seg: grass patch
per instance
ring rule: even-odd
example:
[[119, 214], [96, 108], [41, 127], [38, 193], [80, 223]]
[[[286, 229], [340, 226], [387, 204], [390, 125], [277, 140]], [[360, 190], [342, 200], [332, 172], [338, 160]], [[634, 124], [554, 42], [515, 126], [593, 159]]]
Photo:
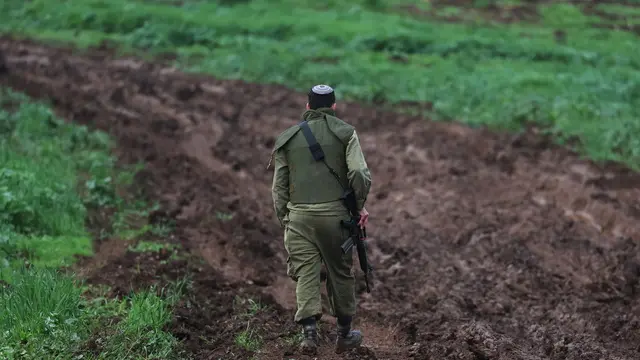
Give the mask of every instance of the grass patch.
[[494, 5], [499, 7], [502, 8], [507, 8], [515, 6], [523, 5], [523, 1], [521, 0], [474, 0], [473, 3], [474, 7], [481, 8], [485, 8], [491, 6], [489, 5]]
[[[633, 7], [616, 4], [597, 4], [596, 9], [608, 14], [617, 15], [621, 17], [640, 17], [640, 7]], [[637, 4], [640, 5], [640, 3]]]
[[262, 331], [255, 325], [252, 325], [252, 322], [259, 313], [266, 310], [268, 308], [259, 302], [249, 298], [242, 298], [237, 295], [234, 299], [234, 313], [236, 313], [239, 318], [245, 320], [247, 323], [246, 328], [236, 334], [234, 339], [237, 346], [246, 350], [253, 352], [259, 351], [263, 344], [263, 338], [261, 334]]
[[130, 245], [128, 251], [141, 253], [145, 252], [156, 253], [160, 255], [164, 255], [169, 254], [169, 256], [158, 261], [162, 264], [166, 264], [171, 261], [175, 261], [180, 259], [183, 257], [179, 254], [180, 248], [179, 244], [174, 244], [159, 242], [139, 240], [135, 246]]
[[[159, 296], [153, 288], [150, 290], [134, 294], [124, 301], [128, 306], [124, 314], [118, 314], [123, 319], [107, 330], [99, 338], [102, 345], [99, 352], [99, 359], [126, 359], [133, 358], [156, 359], [179, 359], [176, 349], [179, 341], [169, 333], [164, 330], [166, 326], [172, 319], [171, 308], [175, 303], [182, 292], [172, 292], [166, 297]], [[117, 314], [106, 314], [112, 316]]]
[[154, 252], [167, 251], [171, 251], [177, 248], [178, 246], [173, 244], [154, 242], [144, 241], [140, 241], [134, 246], [129, 246], [129, 250], [133, 252]]
[[263, 343], [262, 337], [254, 332], [250, 327], [250, 322], [247, 322], [247, 328], [239, 333], [235, 337], [235, 341], [236, 345], [246, 350], [254, 352], [258, 351], [261, 347]]
[[[100, 132], [91, 132], [85, 127], [67, 124], [55, 116], [50, 108], [43, 104], [30, 101], [25, 95], [6, 89], [0, 89], [0, 225], [0, 259], [3, 275], [9, 275], [12, 265], [21, 265], [25, 260], [28, 264], [50, 267], [68, 266], [73, 263], [75, 255], [92, 255], [91, 237], [85, 229], [85, 219], [90, 208], [111, 203], [116, 198], [112, 178], [114, 171], [114, 160], [109, 154], [112, 144], [107, 135]], [[83, 174], [84, 182], [78, 175]]]
[[[528, 123], [535, 123], [553, 135], [560, 143], [575, 144], [575, 149], [596, 160], [621, 161], [637, 169], [640, 165], [640, 140], [631, 134], [640, 133], [640, 60], [637, 56], [638, 38], [630, 33], [591, 28], [593, 18], [572, 4], [552, 4], [539, 7], [543, 17], [543, 25], [525, 24], [506, 26], [430, 22], [383, 10], [402, 2], [388, 1], [331, 2], [326, 4], [287, 1], [186, 2], [181, 5], [123, 0], [29, 1], [7, 0], [0, 15], [0, 30], [39, 38], [63, 40], [86, 46], [107, 39], [117, 42], [125, 49], [145, 50], [149, 54], [171, 51], [179, 55], [177, 63], [188, 71], [209, 73], [219, 77], [285, 85], [302, 91], [313, 83], [324, 82], [334, 85], [342, 98], [393, 104], [403, 101], [429, 102], [433, 104], [432, 117], [437, 120], [457, 119], [473, 126], [487, 125], [493, 128], [516, 130]], [[554, 33], [559, 28], [568, 32], [564, 42], [558, 42]]]
[[[113, 142], [105, 133], [61, 121], [46, 104], [31, 101], [26, 95], [2, 88], [0, 92], [0, 281], [0, 359], [122, 359], [129, 358], [172, 359], [177, 353], [177, 340], [163, 329], [171, 317], [171, 307], [180, 292], [181, 284], [167, 296], [157, 295], [154, 290], [132, 295], [130, 299], [97, 301], [84, 296], [84, 287], [70, 274], [58, 270], [72, 265], [78, 255], [92, 256], [92, 236], [84, 226], [91, 212], [115, 213], [116, 231], [123, 231], [135, 226], [125, 221], [128, 214], [146, 211], [143, 202], [131, 207], [118, 194], [119, 187], [131, 185], [133, 172], [116, 170], [115, 160], [110, 154]], [[95, 354], [87, 348], [87, 342], [102, 328], [108, 329], [101, 341], [103, 351]], [[163, 232], [167, 229], [149, 226], [149, 231]]]
[[542, 5], [538, 6], [538, 10], [542, 18], [544, 24], [551, 27], [562, 28], [586, 28], [590, 26], [590, 24], [601, 22], [600, 17], [585, 14], [581, 6], [569, 3], [555, 3], [547, 5]]
[[15, 273], [10, 287], [0, 290], [0, 310], [3, 314], [0, 318], [0, 355], [9, 359], [18, 358], [33, 359], [45, 356], [45, 358], [56, 358], [75, 351], [81, 344], [82, 339], [88, 335], [88, 328], [82, 324], [81, 289], [77, 287], [71, 278], [57, 274], [49, 269], [38, 269], [28, 270], [24, 269]]
[[234, 299], [234, 310], [240, 317], [245, 318], [250, 318], [256, 316], [260, 311], [264, 311], [267, 307], [260, 302], [252, 299], [247, 299], [236, 296]]

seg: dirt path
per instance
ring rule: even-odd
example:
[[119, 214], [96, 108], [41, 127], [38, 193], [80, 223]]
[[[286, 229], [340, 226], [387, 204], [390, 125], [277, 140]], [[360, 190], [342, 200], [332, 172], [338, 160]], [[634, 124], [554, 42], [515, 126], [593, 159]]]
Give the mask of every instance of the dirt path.
[[[370, 228], [371, 258], [377, 271], [375, 290], [369, 295], [360, 284], [358, 325], [366, 330], [368, 350], [338, 358], [327, 353], [318, 358], [385, 359], [585, 359], [589, 358], [634, 359], [638, 357], [640, 302], [637, 290], [640, 268], [637, 241], [640, 237], [640, 177], [620, 171], [598, 169], [530, 134], [520, 136], [498, 135], [453, 124], [434, 123], [351, 104], [339, 104], [339, 115], [357, 127], [375, 181], [368, 208], [372, 216]], [[272, 308], [256, 319], [265, 335], [265, 350], [258, 359], [281, 359], [290, 354], [284, 338], [298, 330], [292, 326], [293, 285], [285, 276], [282, 235], [273, 214], [270, 196], [271, 169], [266, 169], [275, 135], [300, 118], [305, 96], [282, 88], [183, 74], [174, 69], [133, 59], [116, 59], [106, 49], [79, 56], [68, 50], [3, 38], [0, 47], [5, 54], [9, 75], [0, 76], [1, 82], [37, 97], [51, 98], [56, 108], [69, 119], [107, 130], [118, 140], [118, 153], [125, 162], [145, 161], [147, 168], [139, 180], [151, 197], [160, 200], [164, 211], [153, 215], [177, 220], [176, 241], [193, 254], [173, 267], [152, 265], [140, 275], [129, 268], [152, 261], [127, 252], [99, 270], [101, 281], [125, 287], [157, 272], [176, 275], [189, 270], [196, 275], [188, 304], [178, 309], [174, 330], [198, 359], [248, 359], [233, 343], [233, 336], [248, 324], [231, 318], [233, 298], [238, 294], [259, 297]]]

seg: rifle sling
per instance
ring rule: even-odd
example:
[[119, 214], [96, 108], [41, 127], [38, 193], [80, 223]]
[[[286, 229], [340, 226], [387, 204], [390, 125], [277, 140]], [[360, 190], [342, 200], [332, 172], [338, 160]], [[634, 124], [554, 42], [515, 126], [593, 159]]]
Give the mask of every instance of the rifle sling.
[[346, 192], [347, 190], [340, 180], [339, 175], [327, 164], [325, 160], [325, 156], [322, 148], [316, 139], [309, 126], [306, 120], [299, 123], [298, 125], [301, 129], [304, 136], [308, 144], [309, 149], [315, 161], [322, 161], [328, 169], [338, 182], [342, 189]]

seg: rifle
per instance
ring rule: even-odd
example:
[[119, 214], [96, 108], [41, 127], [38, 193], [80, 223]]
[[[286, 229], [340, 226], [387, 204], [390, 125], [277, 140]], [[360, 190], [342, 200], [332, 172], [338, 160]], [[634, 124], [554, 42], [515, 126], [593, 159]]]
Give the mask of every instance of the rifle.
[[357, 252], [360, 267], [364, 274], [367, 292], [370, 293], [372, 287], [369, 283], [369, 277], [373, 270], [372, 266], [369, 264], [366, 250], [366, 228], [361, 228], [358, 224], [360, 217], [356, 204], [355, 193], [352, 189], [343, 185], [337, 173], [326, 163], [324, 153], [308, 125], [307, 121], [302, 121], [299, 125], [308, 144], [315, 161], [322, 161], [335, 178], [343, 189], [343, 193], [340, 199], [349, 212], [351, 220], [347, 221], [342, 220], [341, 225], [349, 230], [350, 234], [349, 238], [341, 245], [342, 252], [347, 253], [355, 244]]
[[349, 230], [350, 234], [348, 239], [341, 245], [342, 252], [346, 254], [355, 245], [361, 270], [364, 272], [364, 276], [367, 293], [371, 293], [371, 288], [369, 282], [369, 274], [370, 276], [374, 268], [369, 264], [366, 251], [367, 249], [367, 245], [365, 241], [367, 236], [365, 227], [361, 228], [358, 224], [360, 217], [356, 205], [355, 195], [351, 189], [349, 189], [343, 193], [342, 199], [350, 214], [351, 219], [348, 221], [341, 220], [341, 225]]

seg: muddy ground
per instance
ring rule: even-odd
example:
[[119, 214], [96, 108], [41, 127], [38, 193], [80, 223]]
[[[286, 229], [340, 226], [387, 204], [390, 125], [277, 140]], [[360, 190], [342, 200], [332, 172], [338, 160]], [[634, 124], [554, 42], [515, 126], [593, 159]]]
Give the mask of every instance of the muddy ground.
[[[455, 124], [436, 123], [350, 103], [338, 106], [339, 115], [357, 127], [373, 177], [373, 189], [367, 207], [371, 215], [369, 233], [370, 257], [376, 270], [376, 288], [368, 295], [359, 281], [357, 326], [365, 331], [366, 349], [340, 357], [330, 354], [332, 319], [324, 318], [322, 359], [636, 359], [640, 357], [640, 300], [639, 295], [640, 177], [622, 170], [597, 168], [530, 132], [519, 135], [498, 134]], [[160, 201], [163, 209], [153, 214], [148, 221], [176, 220], [176, 231], [164, 241], [180, 244], [185, 250], [178, 260], [128, 252], [117, 238], [97, 244], [97, 259], [83, 272], [91, 283], [111, 285], [115, 296], [137, 287], [189, 274], [193, 281], [170, 329], [196, 359], [249, 359], [251, 354], [234, 343], [234, 335], [250, 326], [265, 340], [257, 359], [303, 359], [288, 342], [298, 329], [291, 323], [295, 308], [293, 283], [286, 276], [282, 233], [273, 214], [270, 191], [272, 169], [267, 170], [271, 145], [280, 132], [300, 119], [305, 102], [304, 95], [279, 87], [218, 80], [202, 75], [187, 75], [169, 67], [129, 58], [115, 58], [107, 48], [76, 55], [70, 50], [2, 37], [0, 49], [6, 56], [6, 71], [0, 77], [0, 82], [35, 97], [51, 99], [58, 113], [73, 121], [108, 131], [118, 140], [117, 153], [125, 163], [144, 161], [147, 165], [137, 180], [149, 197]], [[262, 301], [268, 308], [247, 319], [241, 313], [236, 296]]]

